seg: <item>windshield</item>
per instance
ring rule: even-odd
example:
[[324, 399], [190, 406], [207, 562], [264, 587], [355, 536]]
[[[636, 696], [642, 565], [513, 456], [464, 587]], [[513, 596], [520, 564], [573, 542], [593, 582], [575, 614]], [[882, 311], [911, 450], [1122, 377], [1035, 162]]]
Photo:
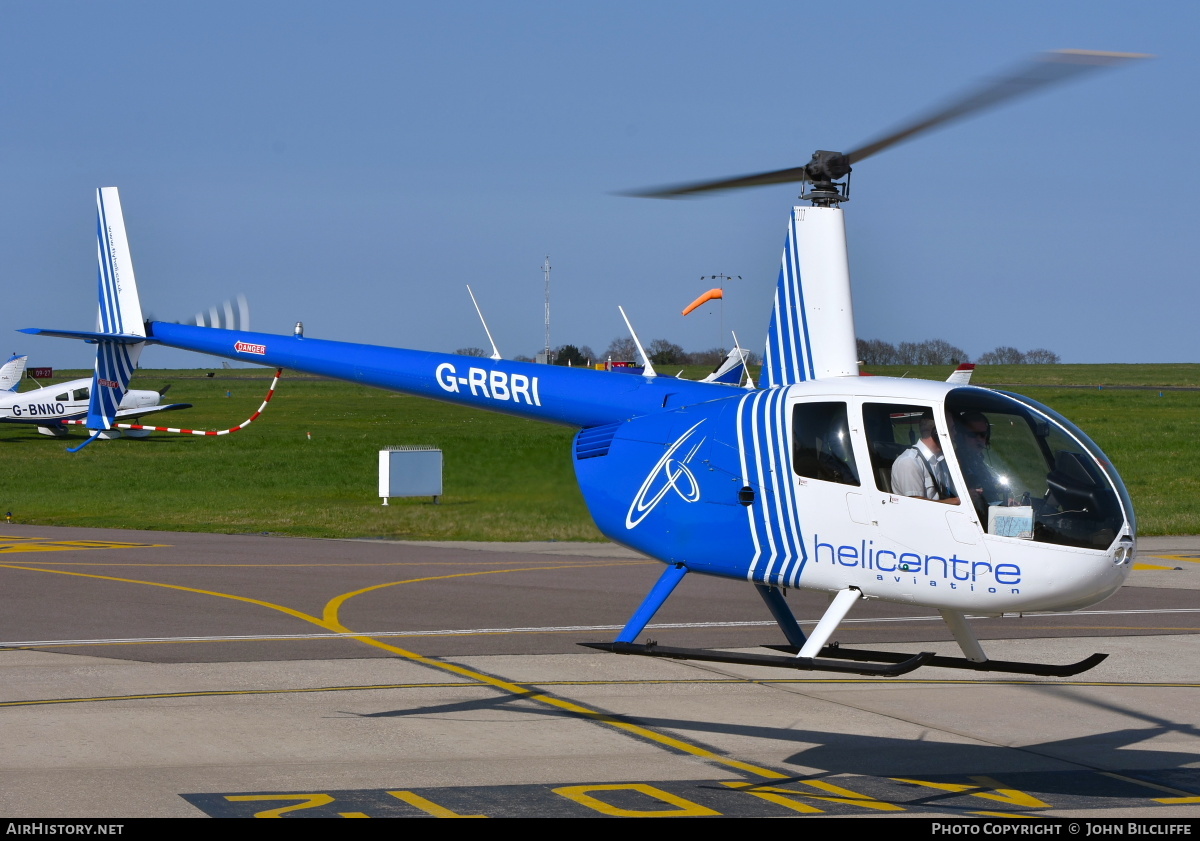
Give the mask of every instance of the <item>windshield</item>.
[[1079, 430], [1056, 413], [1030, 400], [974, 388], [952, 390], [946, 399], [946, 412], [955, 451], [971, 501], [988, 533], [1057, 544], [1099, 549], [1108, 548], [1121, 530], [1127, 512], [1132, 525], [1132, 509], [1123, 485], [1102, 452]]

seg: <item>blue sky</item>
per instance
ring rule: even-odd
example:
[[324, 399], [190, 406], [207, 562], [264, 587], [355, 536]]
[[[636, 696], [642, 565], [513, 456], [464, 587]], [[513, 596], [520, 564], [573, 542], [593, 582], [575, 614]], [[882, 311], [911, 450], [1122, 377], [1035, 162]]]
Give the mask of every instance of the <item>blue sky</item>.
[[[119, 186], [145, 311], [175, 321], [242, 292], [250, 299], [255, 329], [286, 333], [302, 319], [308, 336], [446, 351], [486, 342], [465, 289], [472, 284], [504, 355], [533, 354], [543, 343], [543, 258], [549, 253], [553, 268], [552, 341], [603, 348], [624, 330], [616, 306], [623, 303], [643, 339], [665, 337], [694, 350], [724, 343], [716, 305], [683, 319], [679, 312], [718, 272], [743, 277], [727, 285], [724, 319], [746, 346], [761, 350], [794, 186], [783, 185], [689, 201], [638, 200], [613, 195], [620, 190], [799, 165], [816, 149], [850, 149], [978, 81], [1042, 50], [1064, 47], [1154, 53], [1158, 58], [1073, 82], [889, 150], [856, 167], [846, 214], [859, 336], [899, 342], [942, 337], [976, 356], [1000, 344], [1051, 348], [1069, 362], [1200, 362], [1195, 319], [1200, 214], [1196, 211], [1200, 3], [733, 3], [10, 2], [0, 5], [0, 78], [5, 79], [0, 154], [7, 170], [0, 218], [7, 268], [0, 332], [34, 364], [90, 368], [90, 352], [76, 343], [12, 333], [25, 326], [90, 329], [95, 319], [94, 189]], [[151, 348], [141, 359], [146, 367], [203, 367], [213, 363], [185, 352]]]

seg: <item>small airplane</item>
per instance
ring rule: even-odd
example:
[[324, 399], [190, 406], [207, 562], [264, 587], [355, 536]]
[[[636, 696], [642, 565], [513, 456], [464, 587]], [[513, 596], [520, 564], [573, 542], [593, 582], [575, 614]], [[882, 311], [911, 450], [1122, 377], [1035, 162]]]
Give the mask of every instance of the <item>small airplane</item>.
[[[86, 416], [92, 385], [92, 379], [82, 378], [21, 393], [17, 392], [27, 357], [15, 355], [0, 368], [0, 423], [35, 424], [39, 433], [55, 437], [65, 437], [68, 432], [66, 422]], [[114, 420], [120, 421], [137, 419], [153, 413], [191, 408], [191, 404], [183, 403], [159, 405], [169, 386], [158, 391], [140, 390], [127, 390], [120, 400]], [[150, 430], [120, 429], [113, 427], [99, 437], [107, 439], [119, 437], [144, 437], [150, 434]], [[15, 377], [15, 381], [9, 386], [9, 381]]]
[[[1049, 54], [849, 154], [820, 150], [803, 167], [656, 190], [644, 195], [675, 196], [763, 184], [802, 182], [808, 190], [790, 214], [760, 380], [755, 389], [655, 375], [651, 365], [637, 378], [590, 370], [144, 320], [129, 263], [117, 188], [98, 190], [101, 328], [94, 331], [27, 329], [33, 333], [93, 341], [101, 347], [86, 417], [95, 435], [110, 427], [137, 356], [148, 343], [277, 366], [578, 428], [572, 456], [579, 485], [594, 520], [606, 537], [662, 561], [662, 575], [612, 643], [584, 643], [614, 653], [871, 675], [898, 675], [922, 666], [1041, 675], [1076, 675], [1105, 659], [1102, 653], [1065, 665], [988, 659], [967, 617], [1081, 609], [1117, 592], [1132, 568], [1137, 524], [1129, 494], [1109, 459], [1080, 429], [1052, 409], [1021, 395], [953, 382], [859, 376], [843, 214], [851, 165], [923, 131], [1056, 82], [1139, 57], [1125, 54], [1065, 51]], [[635, 642], [660, 607], [688, 573], [718, 576], [754, 586], [788, 642], [781, 653], [742, 653]], [[964, 656], [960, 657], [850, 649], [828, 642], [853, 605], [868, 598], [939, 611]], [[830, 605], [810, 633], [801, 629], [784, 598], [789, 587], [828, 593]]]

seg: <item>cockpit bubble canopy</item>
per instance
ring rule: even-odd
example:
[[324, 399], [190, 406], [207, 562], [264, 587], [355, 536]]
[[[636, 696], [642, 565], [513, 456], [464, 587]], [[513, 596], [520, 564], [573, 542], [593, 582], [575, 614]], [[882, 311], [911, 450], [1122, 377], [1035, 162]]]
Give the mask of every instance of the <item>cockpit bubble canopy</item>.
[[1134, 531], [1136, 523], [1129, 495], [1107, 456], [1083, 432], [1052, 409], [1023, 396], [967, 387], [952, 390], [947, 396], [945, 406], [953, 445], [967, 488], [962, 497], [969, 497], [989, 534], [1030, 539], [1039, 542], [1093, 549], [1108, 549], [1120, 534], [1127, 520]]

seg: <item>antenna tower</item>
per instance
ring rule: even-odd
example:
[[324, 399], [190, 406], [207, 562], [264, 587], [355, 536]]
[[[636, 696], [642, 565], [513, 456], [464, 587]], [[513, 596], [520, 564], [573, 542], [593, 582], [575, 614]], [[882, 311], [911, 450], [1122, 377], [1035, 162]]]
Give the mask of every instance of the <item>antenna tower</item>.
[[[719, 281], [719, 288], [723, 291], [726, 282], [731, 281], [735, 279], [740, 281], [742, 279], [740, 275], [736, 276], [728, 275], [722, 273], [709, 276], [701, 276], [701, 281]], [[724, 299], [722, 295], [719, 306], [719, 321], [718, 346], [724, 347]]]
[[547, 364], [551, 364], [550, 329], [550, 282], [551, 266], [548, 254], [542, 267], [545, 279], [545, 356]]

